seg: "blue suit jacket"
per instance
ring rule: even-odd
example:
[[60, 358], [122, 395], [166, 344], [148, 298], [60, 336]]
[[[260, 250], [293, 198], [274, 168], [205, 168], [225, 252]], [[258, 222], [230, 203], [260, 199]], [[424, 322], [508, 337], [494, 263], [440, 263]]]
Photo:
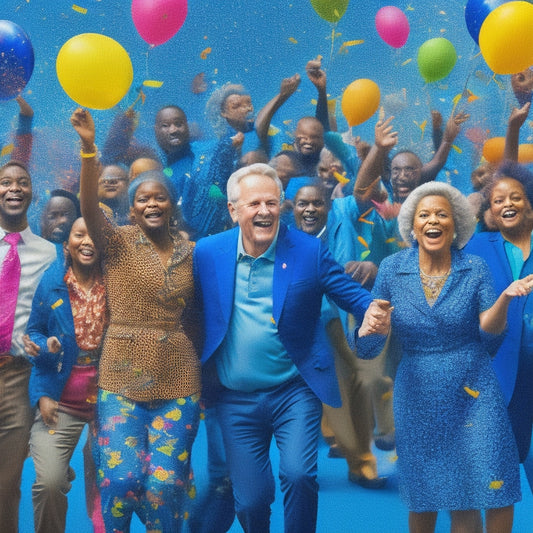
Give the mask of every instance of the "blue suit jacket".
[[[26, 331], [32, 341], [40, 347], [39, 356], [30, 358], [34, 366], [30, 377], [29, 392], [32, 405], [36, 404], [42, 396], [47, 396], [55, 400], [59, 401], [65, 385], [70, 375], [72, 367], [79, 353], [79, 349], [76, 343], [74, 325], [68, 290], [63, 279], [66, 271], [62, 259], [57, 259], [44, 274], [34, 296], [32, 307]], [[48, 352], [46, 341], [49, 336], [56, 336], [62, 344], [62, 354]]]
[[[281, 225], [276, 246], [273, 285], [273, 319], [277, 325], [281, 341], [303, 378], [323, 403], [340, 407], [340, 399], [331, 349], [324, 329], [320, 322], [320, 313], [323, 294], [328, 295], [339, 306], [353, 313], [356, 317], [361, 318], [371, 301], [370, 294], [358, 283], [352, 280], [335, 261], [321, 241], [298, 230]], [[230, 323], [233, 305], [239, 228], [230, 230], [198, 241], [194, 254], [195, 281], [204, 308], [205, 342], [202, 353], [202, 364], [209, 366], [210, 359], [224, 340]]]
[[[508, 327], [505, 338], [496, 356], [492, 362], [506, 400], [509, 404], [516, 383], [522, 337], [523, 323], [522, 319], [526, 302], [529, 298], [513, 298], [508, 309]], [[464, 249], [466, 251], [483, 257], [489, 266], [493, 277], [495, 290], [498, 295], [513, 281], [512, 271], [504, 247], [504, 240], [499, 232], [476, 233]], [[533, 257], [531, 254], [523, 267], [521, 277], [533, 272]]]

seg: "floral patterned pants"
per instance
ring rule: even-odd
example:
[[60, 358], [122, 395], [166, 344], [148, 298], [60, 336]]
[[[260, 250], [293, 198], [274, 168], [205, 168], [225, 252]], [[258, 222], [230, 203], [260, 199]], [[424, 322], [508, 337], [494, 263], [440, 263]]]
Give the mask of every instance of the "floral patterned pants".
[[191, 450], [198, 428], [200, 412], [199, 398], [197, 394], [184, 398], [146, 402], [136, 402], [104, 390], [100, 390], [97, 403], [97, 436], [95, 440], [93, 453], [97, 470], [97, 482], [101, 493], [102, 509], [106, 530], [121, 533], [129, 533], [132, 514], [136, 513], [149, 531], [180, 532], [189, 512], [190, 500], [196, 496], [191, 465]]

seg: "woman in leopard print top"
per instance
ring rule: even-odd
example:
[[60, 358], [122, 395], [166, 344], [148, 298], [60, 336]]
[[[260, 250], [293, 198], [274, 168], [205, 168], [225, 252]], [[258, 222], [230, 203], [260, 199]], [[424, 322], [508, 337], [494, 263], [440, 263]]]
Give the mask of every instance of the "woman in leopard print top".
[[118, 227], [109, 221], [98, 207], [97, 188], [99, 165], [96, 155], [94, 123], [88, 111], [79, 109], [71, 116], [71, 122], [82, 140], [80, 198], [83, 214], [93, 241], [104, 257], [104, 274], [110, 314], [110, 322], [100, 361], [97, 409], [97, 445], [95, 451], [106, 531], [127, 531], [134, 511], [146, 524], [147, 530], [180, 532], [188, 512], [187, 499], [193, 493], [190, 454], [199, 419], [200, 367], [197, 351], [200, 324], [194, 293], [192, 269], [192, 244], [171, 231], [171, 218], [177, 201], [172, 185], [162, 172], [150, 171], [139, 175], [129, 186], [131, 213], [136, 225]]

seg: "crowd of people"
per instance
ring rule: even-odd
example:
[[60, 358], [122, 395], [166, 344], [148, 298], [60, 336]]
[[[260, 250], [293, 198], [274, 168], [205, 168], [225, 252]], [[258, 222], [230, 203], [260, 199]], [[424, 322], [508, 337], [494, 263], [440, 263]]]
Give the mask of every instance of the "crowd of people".
[[[379, 117], [371, 144], [340, 133], [328, 109], [326, 77], [319, 58], [307, 62], [306, 75], [317, 91], [316, 115], [298, 118], [292, 142], [277, 147], [268, 132], [272, 118], [302, 82], [298, 74], [282, 80], [279, 93], [255, 115], [250, 93], [241, 85], [228, 83], [213, 92], [205, 109], [217, 138], [206, 142], [193, 140], [185, 111], [176, 105], [163, 106], [154, 117], [154, 146], [142, 146], [135, 140], [135, 110], [118, 114], [100, 152], [95, 124], [89, 110], [77, 108], [69, 118], [80, 147], [80, 179], [75, 190], [53, 189], [40, 215], [40, 237], [27, 224], [33, 195], [30, 173], [32, 108], [19, 96], [19, 122], [12, 159], [0, 168], [0, 283], [4, 302], [0, 310], [0, 446], [4, 459], [0, 467], [0, 522], [4, 532], [18, 532], [21, 473], [28, 453], [36, 466], [32, 492], [35, 532], [65, 532], [69, 490], [76, 474], [69, 464], [84, 428], [89, 427], [84, 449], [86, 504], [95, 532], [128, 532], [135, 514], [150, 533], [226, 533], [236, 519], [247, 533], [268, 533], [276, 484], [269, 451], [273, 438], [279, 450], [279, 481], [283, 495], [285, 532], [316, 532], [319, 491], [317, 473], [319, 438], [327, 439], [330, 456], [346, 460], [348, 480], [371, 491], [387, 485], [371, 447], [397, 451], [400, 494], [408, 510], [411, 533], [434, 532], [438, 511], [450, 512], [452, 532], [512, 532], [513, 506], [521, 497], [519, 466], [523, 462], [529, 485], [533, 487], [531, 440], [533, 421], [533, 362], [530, 313], [532, 285], [533, 173], [517, 163], [519, 132], [529, 113], [532, 87], [523, 88], [528, 72], [514, 76], [518, 104], [509, 117], [504, 158], [500, 167], [481, 161], [472, 171], [472, 193], [468, 197], [440, 177], [454, 141], [469, 115], [453, 112], [443, 127], [440, 113], [431, 113], [435, 156], [426, 164], [412, 151], [402, 150], [393, 117]], [[190, 458], [201, 419], [206, 425], [208, 486], [197, 495]]]

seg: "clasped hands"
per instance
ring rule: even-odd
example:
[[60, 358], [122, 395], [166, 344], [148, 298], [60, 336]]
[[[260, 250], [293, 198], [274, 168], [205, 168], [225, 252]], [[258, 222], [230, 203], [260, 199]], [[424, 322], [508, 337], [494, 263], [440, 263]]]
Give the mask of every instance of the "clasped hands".
[[364, 318], [358, 333], [359, 337], [375, 334], [388, 335], [390, 330], [391, 318], [391, 312], [395, 308], [391, 306], [389, 301], [380, 299], [373, 300], [365, 313]]

